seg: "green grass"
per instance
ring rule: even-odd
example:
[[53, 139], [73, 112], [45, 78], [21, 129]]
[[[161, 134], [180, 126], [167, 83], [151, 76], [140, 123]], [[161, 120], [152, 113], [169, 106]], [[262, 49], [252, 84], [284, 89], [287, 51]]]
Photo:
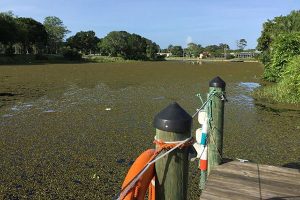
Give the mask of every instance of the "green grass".
[[257, 90], [254, 93], [255, 98], [261, 99], [265, 99], [272, 102], [287, 103], [291, 103], [295, 104], [300, 103], [300, 56], [295, 56], [287, 65], [285, 71], [283, 74], [280, 82], [273, 85], [267, 86]]
[[299, 94], [295, 93], [291, 93], [291, 90], [288, 85], [286, 85], [282, 83], [278, 83], [278, 84], [271, 85], [260, 88], [254, 91], [253, 94], [254, 98], [273, 103], [287, 103], [296, 104], [300, 103], [300, 98]]

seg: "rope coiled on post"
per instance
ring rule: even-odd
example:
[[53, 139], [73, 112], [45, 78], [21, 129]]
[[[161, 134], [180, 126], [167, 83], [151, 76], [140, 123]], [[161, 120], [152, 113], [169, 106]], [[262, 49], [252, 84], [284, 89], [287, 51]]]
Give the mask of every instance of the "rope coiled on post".
[[[127, 183], [129, 184], [125, 186], [117, 196], [116, 200], [121, 200], [127, 195], [129, 191], [135, 187], [135, 185], [137, 182], [147, 170], [150, 166], [160, 159], [167, 155], [173, 151], [178, 148], [181, 149], [190, 146], [194, 143], [194, 139], [193, 136], [182, 141], [166, 142], [162, 140], [154, 140], [153, 143], [157, 144], [159, 147], [155, 152], [151, 159], [150, 160], [145, 166], [137, 175], [137, 176], [133, 178], [131, 182]], [[159, 155], [163, 150], [168, 150], [160, 155]]]
[[[158, 151], [161, 152], [163, 150], [168, 150], [173, 148], [181, 142], [183, 141], [177, 141], [167, 142], [160, 139], [156, 139], [152, 142], [158, 146], [157, 153]], [[177, 148], [182, 149], [186, 147], [188, 147], [192, 145], [193, 145], [194, 141], [195, 141], [193, 137], [190, 137], [188, 141], [184, 143], [177, 147]]]

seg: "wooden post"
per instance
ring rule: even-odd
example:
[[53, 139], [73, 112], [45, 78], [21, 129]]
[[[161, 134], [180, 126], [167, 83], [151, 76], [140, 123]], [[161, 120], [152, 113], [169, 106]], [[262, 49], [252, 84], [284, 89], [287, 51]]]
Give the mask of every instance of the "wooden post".
[[208, 142], [208, 176], [214, 167], [215, 166], [220, 165], [222, 162], [223, 137], [224, 112], [224, 108], [225, 96], [223, 96], [223, 95], [225, 91], [226, 84], [220, 77], [216, 77], [210, 81], [209, 84], [209, 93], [215, 92], [215, 94], [212, 98], [211, 108], [208, 108], [211, 116], [211, 128], [209, 125]]
[[[188, 148], [183, 149], [177, 149], [172, 152], [155, 163], [156, 175], [155, 187], [156, 199], [163, 200], [187, 200], [188, 176], [188, 169], [189, 165], [188, 154]], [[154, 126], [156, 129], [156, 139], [159, 140], [160, 139], [166, 142], [177, 141], [181, 141], [191, 137], [192, 117], [183, 109], [176, 103], [172, 103], [156, 115], [154, 121]]]

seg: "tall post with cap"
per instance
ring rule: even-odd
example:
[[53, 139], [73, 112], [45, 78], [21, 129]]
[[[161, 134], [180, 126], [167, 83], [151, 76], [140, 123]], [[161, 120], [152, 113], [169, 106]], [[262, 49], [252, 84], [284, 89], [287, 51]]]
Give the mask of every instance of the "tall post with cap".
[[221, 164], [222, 163], [223, 141], [223, 136], [224, 114], [224, 103], [226, 99], [225, 94], [225, 90], [226, 84], [220, 77], [216, 77], [210, 81], [209, 84], [209, 94], [215, 93], [213, 94], [208, 112], [210, 113], [210, 117], [209, 121], [210, 121], [208, 141], [208, 175], [209, 175], [212, 169], [216, 166]]
[[[187, 147], [180, 149], [177, 148], [166, 156], [157, 161], [155, 165], [156, 173], [155, 187], [156, 199], [162, 199], [183, 200], [187, 199], [188, 179], [188, 169], [189, 165], [188, 154], [188, 148]], [[175, 102], [174, 102], [162, 110], [155, 116], [154, 121], [154, 126], [156, 129], [156, 140], [161, 141], [166, 143], [171, 142], [169, 143], [186, 140], [191, 137], [192, 117], [182, 108]], [[159, 145], [155, 146], [158, 150]], [[167, 150], [164, 150], [160, 153], [163, 153]]]

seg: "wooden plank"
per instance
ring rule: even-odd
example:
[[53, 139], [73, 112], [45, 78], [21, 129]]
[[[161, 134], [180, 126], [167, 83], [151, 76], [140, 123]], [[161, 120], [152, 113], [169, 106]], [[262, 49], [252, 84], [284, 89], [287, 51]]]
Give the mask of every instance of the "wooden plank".
[[300, 174], [299, 170], [287, 168], [256, 164], [254, 163], [241, 163], [237, 161], [233, 161], [216, 167], [208, 178], [206, 189], [202, 193], [200, 199], [207, 199], [211, 200], [218, 199], [250, 199], [287, 199], [292, 200], [300, 199]]
[[296, 186], [298, 185], [287, 184], [280, 182], [269, 181], [256, 178], [243, 177], [230, 174], [220, 173], [215, 173], [215, 175], [213, 181], [217, 184], [212, 187], [217, 187], [221, 185], [230, 185], [230, 190], [234, 189], [239, 190], [243, 190], [242, 192], [244, 193], [250, 191], [251, 193], [257, 191], [263, 190], [269, 192], [267, 193], [282, 194], [289, 195], [289, 194], [297, 192], [300, 188]]
[[[276, 166], [264, 165], [259, 164], [259, 168], [264, 171], [280, 172], [284, 171], [287, 174], [296, 174], [300, 171], [295, 169], [290, 168], [280, 167]], [[229, 162], [222, 165], [227, 166], [228, 166], [227, 168], [232, 168], [230, 166], [238, 168], [236, 169], [242, 169], [239, 167], [243, 166], [242, 170], [243, 169], [247, 168], [246, 167], [255, 169], [257, 168], [257, 164], [255, 163], [246, 162], [242, 163], [238, 161], [231, 161], [233, 162]]]
[[[220, 168], [216, 168], [215, 172], [216, 171], [219, 171], [227, 173], [252, 177], [257, 177], [259, 172], [259, 174], [261, 179], [264, 180], [264, 179], [282, 182], [292, 184], [297, 184], [299, 181], [299, 177], [298, 179], [296, 178], [299, 174], [298, 170], [280, 167], [278, 167], [262, 165], [257, 166], [257, 164], [249, 163], [247, 163], [231, 162], [235, 164], [225, 164]], [[281, 175], [284, 174], [284, 176]]]
[[208, 183], [206, 189], [202, 195], [200, 196], [204, 198], [206, 193], [212, 194], [216, 196], [224, 198], [226, 197], [230, 199], [233, 196], [239, 196], [244, 197], [241, 199], [251, 199], [259, 197], [260, 193], [259, 195], [258, 184], [256, 183], [247, 184], [246, 185], [247, 181], [241, 181], [240, 183], [236, 183], [220, 179], [215, 178], [212, 183], [212, 181], [208, 181]]
[[215, 171], [214, 173], [217, 178], [222, 178], [226, 180], [229, 179], [234, 179], [231, 181], [235, 181], [241, 179], [243, 179], [240, 181], [246, 181], [250, 183], [252, 181], [259, 183], [266, 185], [270, 185], [278, 187], [291, 188], [298, 189], [294, 187], [297, 186], [299, 182], [299, 179], [298, 181], [294, 179], [294, 177], [290, 177], [291, 180], [293, 179], [293, 181], [286, 181], [283, 178], [281, 179], [282, 174], [277, 176], [278, 177], [271, 177], [272, 175], [269, 177], [261, 174], [264, 174], [261, 171], [259, 176], [258, 173], [255, 177], [245, 176], [238, 175], [233, 173], [223, 172], [219, 171]]

